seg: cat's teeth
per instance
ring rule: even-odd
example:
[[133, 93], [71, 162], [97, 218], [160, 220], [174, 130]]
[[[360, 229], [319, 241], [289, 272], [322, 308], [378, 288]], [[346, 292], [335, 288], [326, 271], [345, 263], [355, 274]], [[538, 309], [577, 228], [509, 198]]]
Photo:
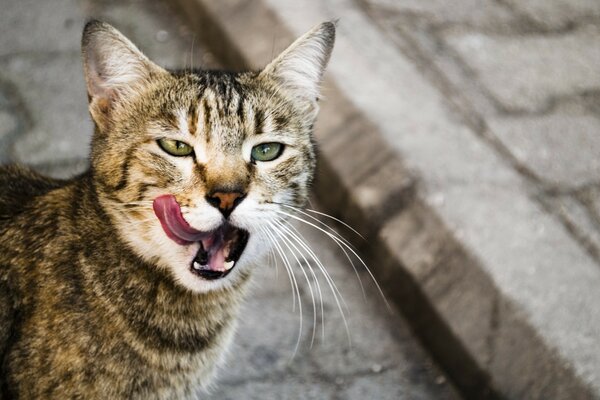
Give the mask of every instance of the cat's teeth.
[[197, 270], [201, 270], [205, 268], [207, 266], [203, 266], [201, 265], [196, 261], [194, 261], [193, 266], [193, 268]]
[[229, 270], [234, 267], [235, 261], [231, 260], [233, 261], [225, 262], [224, 265], [226, 270]]

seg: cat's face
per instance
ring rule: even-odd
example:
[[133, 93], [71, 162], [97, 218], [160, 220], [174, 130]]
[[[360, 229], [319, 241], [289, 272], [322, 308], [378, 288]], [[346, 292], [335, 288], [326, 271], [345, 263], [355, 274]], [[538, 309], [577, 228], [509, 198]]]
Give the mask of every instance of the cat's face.
[[291, 213], [306, 202], [315, 164], [311, 132], [317, 110], [317, 88], [333, 45], [334, 27], [329, 23], [320, 25], [301, 38], [261, 72], [236, 74], [200, 71], [171, 73], [153, 64], [116, 30], [107, 24], [92, 21], [84, 30], [83, 51], [91, 114], [96, 126], [92, 149], [92, 165], [100, 198], [123, 240], [139, 255], [148, 261], [170, 271], [179, 283], [192, 290], [201, 292], [224, 287], [247, 275], [252, 262], [268, 249], [277, 232], [287, 229], [282, 221]]

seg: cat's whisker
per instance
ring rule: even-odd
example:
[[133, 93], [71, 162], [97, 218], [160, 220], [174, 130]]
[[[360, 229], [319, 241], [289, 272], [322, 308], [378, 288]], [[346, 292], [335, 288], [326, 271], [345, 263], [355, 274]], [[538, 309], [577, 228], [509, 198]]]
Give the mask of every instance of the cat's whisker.
[[[287, 207], [297, 212], [302, 214], [307, 217], [316, 222], [320, 225], [326, 228], [331, 234], [335, 235], [339, 239], [343, 241], [349, 246], [354, 247], [349, 241], [338, 233], [335, 229], [331, 227], [327, 224], [314, 216], [297, 207], [292, 206], [288, 204], [282, 203], [274, 203], [282, 206]], [[362, 236], [351, 227], [348, 224], [348, 228], [352, 230], [358, 234], [362, 239]], [[330, 217], [333, 218], [335, 217]]]
[[[349, 262], [356, 276], [364, 299], [366, 299], [366, 292], [360, 275], [352, 258], [348, 253], [344, 247], [336, 243], [341, 250], [344, 254], [346, 258]], [[332, 234], [337, 236], [339, 239], [344, 241], [347, 245], [352, 246], [348, 241], [340, 235], [332, 228], [323, 222], [311, 215], [306, 213], [299, 209], [296, 210], [298, 211], [314, 220], [318, 222], [323, 226], [327, 228]]]
[[353, 232], [358, 236], [364, 240], [367, 240], [360, 233], [351, 226], [345, 222], [331, 215], [312, 209], [305, 208], [304, 210], [301, 209], [290, 205], [284, 204], [282, 204], [283, 206], [294, 209], [297, 211], [301, 212], [306, 215], [309, 215], [304, 212], [305, 211], [306, 211], [320, 215], [331, 219], [341, 224]]
[[298, 252], [302, 257], [303, 255], [297, 248], [287, 237], [284, 232], [280, 231], [276, 226], [272, 225], [271, 226], [279, 235], [279, 237], [283, 239], [283, 242], [296, 261], [297, 265], [299, 266], [304, 277], [308, 285], [309, 291], [311, 297], [313, 308], [313, 333], [311, 339], [311, 349], [314, 342], [315, 329], [316, 323], [316, 306], [313, 289], [310, 281], [303, 266], [296, 253]]
[[[283, 206], [290, 208], [304, 215], [320, 224], [322, 226], [326, 228], [334, 235], [345, 242], [349, 246], [353, 247], [351, 243], [331, 227], [324, 222], [313, 216], [305, 212], [301, 209], [293, 206], [281, 203], [277, 203]], [[366, 299], [366, 292], [362, 280], [354, 263], [354, 262], [344, 247], [338, 245], [350, 263], [356, 276], [364, 298]], [[358, 234], [362, 239], [362, 236], [350, 226], [345, 224], [348, 228], [352, 230]], [[308, 211], [313, 211], [321, 215], [327, 216], [329, 215], [313, 210]], [[334, 217], [329, 216], [331, 218], [340, 222], [344, 224], [343, 221], [338, 220]]]
[[130, 219], [124, 220], [121, 222], [130, 226], [136, 226], [154, 222], [155, 221], [157, 221], [156, 217], [151, 217], [147, 218], [138, 220], [132, 220]]
[[[284, 226], [276, 221], [271, 225], [273, 229], [280, 233], [280, 237], [286, 242], [286, 245], [295, 258], [302, 271], [303, 274], [308, 285], [313, 307], [313, 327], [310, 345], [311, 349], [313, 346], [316, 333], [317, 316], [317, 312], [315, 298], [311, 282], [301, 262], [295, 254], [297, 252], [301, 257], [306, 265], [314, 277], [314, 273], [308, 261], [302, 251], [287, 237]], [[322, 308], [322, 294], [320, 288], [319, 282], [315, 279], [320, 297], [320, 303]], [[277, 225], [278, 225], [283, 230], [278, 229]]]
[[273, 250], [272, 246], [269, 246], [268, 255], [270, 260], [272, 260], [273, 261], [268, 263], [275, 266], [275, 276], [276, 280], [278, 279], [279, 275], [279, 266], [277, 260], [277, 258], [274, 253]]
[[130, 202], [132, 203], [128, 203], [118, 204], [118, 207], [127, 211], [136, 210], [144, 210], [149, 211], [153, 210], [152, 206], [152, 202]]
[[192, 37], [191, 49], [190, 54], [190, 67], [189, 71], [192, 72], [194, 68], [193, 64], [194, 60], [194, 47], [196, 35], [195, 32]]
[[[267, 254], [266, 256], [267, 258], [266, 262], [268, 266], [275, 266], [276, 280], [278, 279], [278, 271], [279, 267], [278, 266], [277, 259], [273, 251], [273, 246], [269, 244]], [[270, 244], [271, 244], [271, 242], [269, 238], [264, 231], [264, 227], [258, 226], [259, 232], [261, 236], [261, 241], [263, 240]]]
[[[298, 243], [313, 259], [316, 263], [319, 269], [325, 278], [330, 288], [335, 301], [342, 317], [348, 338], [349, 343], [351, 344], [351, 340], [345, 312], [344, 311], [344, 307], [349, 313], [349, 309], [340, 291], [323, 264], [314, 252], [306, 243], [299, 232], [296, 234], [290, 231], [290, 234]], [[285, 221], [288, 226], [293, 228], [293, 226], [286, 221]]]
[[303, 319], [302, 302], [299, 287], [292, 267], [290, 262], [285, 253], [272, 233], [265, 231], [268, 235], [272, 237], [272, 242], [276, 248], [280, 255], [285, 266], [296, 293], [298, 297], [299, 321], [299, 326], [298, 335], [295, 347], [291, 359], [293, 360], [299, 348], [303, 326]]
[[125, 203], [122, 204], [151, 204], [154, 202], [151, 200], [136, 200], [138, 201], [133, 201]]
[[380, 294], [385, 303], [387, 308], [391, 311], [391, 307], [380, 286], [375, 277], [367, 265], [353, 248], [335, 235], [309, 221], [303, 219], [295, 215], [279, 210], [276, 211], [276, 212], [299, 221], [303, 223], [313, 227], [325, 234], [333, 240], [340, 246], [344, 246], [348, 250], [358, 259], [368, 273]]
[[[313, 268], [302, 251], [298, 250], [302, 256], [311, 273], [311, 275], [316, 284], [319, 297], [320, 313], [321, 317], [322, 339], [324, 341], [324, 308], [323, 295], [320, 283], [316, 274], [315, 273]], [[298, 242], [298, 238], [293, 235], [293, 232], [290, 232], [285, 220], [276, 221], [283, 230], [287, 231], [291, 238], [292, 238], [302, 246], [302, 243]], [[315, 335], [316, 325], [316, 317], [315, 319], [315, 325], [313, 329], [313, 335], [311, 339], [311, 347], [312, 347]]]
[[320, 268], [325, 275], [327, 279], [331, 280], [332, 286], [333, 284], [332, 290], [335, 294], [339, 294], [345, 309], [349, 312], [349, 309], [341, 293], [330, 276], [327, 270], [314, 251], [308, 246], [308, 242], [304, 237], [294, 226], [284, 219], [282, 217], [281, 221], [285, 221], [289, 227], [295, 231], [297, 239], [302, 243], [303, 247], [311, 256], [318, 264]]
[[[259, 230], [264, 234], [267, 240], [271, 245], [269, 248], [270, 253], [271, 253], [276, 264], [278, 266], [276, 254], [280, 256], [279, 257], [284, 263], [284, 267], [288, 275], [288, 279], [289, 279], [293, 294], [292, 299], [292, 309], [295, 310], [295, 298], [296, 300], [293, 282], [286, 264], [281, 255], [280, 251], [276, 247], [274, 242], [275, 240], [273, 236], [266, 231], [266, 229], [258, 225]], [[277, 274], [278, 269], [276, 269]], [[272, 250], [275, 249], [275, 251]]]
[[299, 230], [295, 226], [284, 219], [280, 220], [285, 223], [287, 230], [293, 230], [290, 233], [295, 240], [298, 241], [303, 248], [315, 262], [326, 278], [328, 284], [330, 279], [333, 286], [331, 289], [334, 295], [339, 295], [341, 299], [341, 302], [345, 309], [349, 312], [349, 309], [341, 293], [335, 284], [329, 273], [314, 251], [310, 247], [307, 241]]

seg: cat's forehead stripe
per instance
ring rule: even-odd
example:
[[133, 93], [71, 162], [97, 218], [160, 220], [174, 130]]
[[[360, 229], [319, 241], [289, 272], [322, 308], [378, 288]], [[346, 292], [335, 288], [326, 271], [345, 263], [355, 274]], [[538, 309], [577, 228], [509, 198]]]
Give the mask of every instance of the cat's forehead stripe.
[[198, 112], [197, 105], [195, 102], [191, 102], [188, 113], [188, 119], [187, 117], [189, 133], [193, 136], [197, 135], [196, 134], [197, 126]]
[[211, 107], [210, 107], [208, 99], [204, 96], [202, 99], [202, 107], [203, 129], [204, 134], [205, 132], [206, 142], [210, 142], [211, 122]]
[[255, 122], [254, 132], [257, 134], [263, 133], [265, 128], [264, 124], [265, 120], [265, 114], [260, 110], [256, 110], [254, 114]]

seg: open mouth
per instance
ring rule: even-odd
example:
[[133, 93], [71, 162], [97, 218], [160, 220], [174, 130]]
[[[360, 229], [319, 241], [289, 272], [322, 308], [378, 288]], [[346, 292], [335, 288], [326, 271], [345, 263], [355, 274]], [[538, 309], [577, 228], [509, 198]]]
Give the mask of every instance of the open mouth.
[[221, 279], [230, 273], [241, 256], [247, 244], [249, 237], [249, 233], [226, 222], [215, 230], [204, 232], [192, 228], [182, 216], [180, 207], [173, 195], [164, 195], [156, 198], [153, 203], [153, 209], [168, 237], [180, 245], [188, 245], [194, 243], [199, 243], [199, 249], [190, 265], [190, 270], [196, 275], [208, 280]]
[[232, 226], [226, 223], [222, 225], [215, 231], [211, 232], [207, 238], [200, 241], [200, 247], [191, 265], [191, 271], [205, 279], [212, 280], [225, 277], [234, 267], [244, 250], [248, 241], [249, 235], [247, 231]]

